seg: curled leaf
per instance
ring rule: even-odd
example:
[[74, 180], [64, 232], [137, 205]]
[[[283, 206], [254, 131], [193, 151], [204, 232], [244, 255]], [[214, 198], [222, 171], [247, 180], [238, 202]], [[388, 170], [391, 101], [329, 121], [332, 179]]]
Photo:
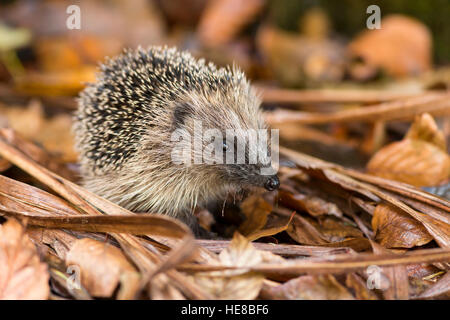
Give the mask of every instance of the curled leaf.
[[419, 21], [403, 15], [392, 15], [385, 18], [381, 21], [382, 29], [377, 29], [364, 31], [361, 35], [357, 36], [354, 41], [350, 44], [349, 49], [352, 55], [362, 58], [367, 65], [381, 68], [389, 75], [398, 77], [420, 73], [430, 69], [431, 63], [431, 51], [432, 41], [431, 34], [427, 27]]
[[383, 246], [389, 248], [410, 248], [416, 246], [420, 246], [429, 242], [434, 239], [427, 231], [425, 227], [421, 223], [402, 211], [390, 205], [383, 204], [379, 204], [375, 209], [372, 221], [372, 226], [376, 234], [375, 239]]
[[67, 254], [66, 263], [69, 267], [73, 266], [74, 270], [79, 270], [79, 276], [82, 284], [89, 292], [91, 295], [99, 297], [111, 297], [119, 282], [121, 283], [121, 287], [117, 297], [124, 299], [132, 299], [139, 288], [139, 275], [134, 268], [125, 257], [120, 249], [111, 245], [87, 238], [77, 240]]
[[407, 134], [404, 140], [390, 144], [377, 152], [372, 158], [367, 166], [369, 172], [373, 174], [381, 177], [408, 183], [415, 186], [431, 186], [438, 185], [447, 180], [450, 176], [450, 158], [446, 151], [445, 142], [443, 133], [439, 131], [436, 124], [430, 115], [425, 114], [416, 119]]
[[50, 289], [48, 284], [49, 276], [46, 264], [40, 262], [35, 246], [33, 244], [25, 233], [23, 228], [16, 220], [10, 220], [0, 226], [0, 299], [7, 300], [15, 300], [19, 299], [23, 300], [34, 299], [47, 299], [49, 294]]

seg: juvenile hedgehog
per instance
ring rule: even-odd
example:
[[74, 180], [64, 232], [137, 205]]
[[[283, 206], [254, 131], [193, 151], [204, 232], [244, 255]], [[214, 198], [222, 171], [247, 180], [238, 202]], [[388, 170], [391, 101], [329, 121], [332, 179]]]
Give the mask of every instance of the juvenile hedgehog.
[[[139, 49], [126, 52], [102, 65], [96, 83], [89, 84], [80, 94], [73, 130], [75, 134], [76, 148], [80, 155], [81, 171], [84, 186], [91, 191], [135, 212], [151, 212], [167, 214], [182, 219], [194, 227], [193, 212], [196, 205], [204, 205], [211, 200], [224, 199], [228, 192], [254, 186], [261, 187], [271, 190], [278, 188], [279, 182], [277, 175], [261, 175], [261, 168], [268, 164], [260, 162], [252, 163], [248, 161], [261, 151], [267, 153], [268, 145], [249, 144], [245, 150], [245, 163], [220, 163], [212, 161], [215, 153], [207, 154], [202, 150], [212, 143], [223, 151], [223, 158], [231, 151], [235, 151], [237, 143], [226, 138], [226, 129], [266, 129], [260, 110], [260, 102], [243, 73], [235, 68], [216, 68], [213, 64], [194, 59], [188, 52], [181, 52], [173, 48], [152, 47], [147, 50]], [[191, 147], [197, 143], [186, 139], [173, 139], [173, 133], [177, 131], [189, 134], [202, 145], [201, 163], [185, 164], [174, 161], [174, 150], [183, 146], [194, 151], [189, 156], [198, 157], [198, 149]], [[201, 122], [203, 130], [216, 129], [223, 134], [224, 140], [203, 141], [195, 129], [196, 122]]]

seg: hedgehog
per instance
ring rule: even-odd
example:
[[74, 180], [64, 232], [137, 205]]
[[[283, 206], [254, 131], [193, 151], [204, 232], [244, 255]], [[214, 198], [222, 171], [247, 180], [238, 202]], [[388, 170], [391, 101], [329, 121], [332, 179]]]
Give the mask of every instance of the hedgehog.
[[[81, 181], [85, 188], [117, 204], [134, 212], [165, 214], [180, 219], [193, 228], [197, 226], [194, 209], [225, 198], [231, 192], [254, 188], [277, 189], [280, 183], [276, 173], [262, 174], [261, 169], [268, 166], [266, 161], [247, 161], [260, 152], [268, 155], [270, 144], [249, 143], [244, 152], [245, 161], [238, 163], [217, 160], [236, 150], [237, 140], [249, 130], [268, 130], [260, 107], [260, 98], [242, 72], [236, 67], [219, 68], [203, 59], [196, 59], [188, 52], [166, 47], [129, 49], [102, 64], [94, 83], [88, 83], [78, 98], [78, 109], [75, 114], [73, 128], [76, 149], [79, 154]], [[200, 137], [194, 126], [200, 122], [203, 131], [210, 129], [223, 136], [209, 141]], [[192, 148], [192, 139], [174, 139], [174, 132], [182, 132], [192, 136], [195, 144], [198, 140], [201, 148]], [[203, 161], [182, 162], [183, 156], [198, 157]], [[229, 139], [225, 132], [232, 129], [237, 137]], [[185, 153], [176, 152], [181, 146], [194, 151]], [[212, 144], [215, 151], [207, 154], [204, 148]]]

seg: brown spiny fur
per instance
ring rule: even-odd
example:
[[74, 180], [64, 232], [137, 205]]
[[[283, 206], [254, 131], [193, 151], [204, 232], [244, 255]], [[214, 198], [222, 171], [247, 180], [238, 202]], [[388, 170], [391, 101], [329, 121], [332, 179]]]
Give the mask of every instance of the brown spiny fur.
[[[89, 84], [81, 94], [73, 128], [76, 140], [76, 147], [80, 155], [81, 170], [84, 187], [124, 207], [137, 212], [152, 212], [163, 213], [189, 220], [190, 214], [196, 205], [201, 205], [210, 200], [224, 197], [229, 190], [235, 190], [247, 185], [262, 185], [262, 181], [253, 166], [228, 167], [211, 164], [197, 164], [189, 166], [175, 165], [170, 156], [175, 143], [171, 141], [171, 135], [177, 127], [193, 132], [192, 120], [202, 120], [204, 128], [235, 129], [266, 128], [259, 109], [260, 102], [242, 72], [235, 68], [218, 68], [201, 60], [194, 59], [189, 53], [178, 51], [174, 48], [152, 47], [146, 50], [140, 49], [125, 52], [117, 58], [109, 60], [103, 65], [95, 83]], [[186, 120], [180, 122], [179, 116]]]

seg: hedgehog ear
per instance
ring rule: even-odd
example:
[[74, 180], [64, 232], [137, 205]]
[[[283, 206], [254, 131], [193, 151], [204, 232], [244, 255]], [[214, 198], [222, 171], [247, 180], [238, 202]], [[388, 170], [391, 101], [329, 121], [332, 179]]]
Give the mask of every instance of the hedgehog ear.
[[194, 109], [190, 104], [186, 102], [181, 102], [183, 103], [178, 103], [175, 107], [173, 115], [173, 123], [175, 127], [179, 127], [181, 125], [185, 124], [186, 119], [191, 115], [194, 113]]

